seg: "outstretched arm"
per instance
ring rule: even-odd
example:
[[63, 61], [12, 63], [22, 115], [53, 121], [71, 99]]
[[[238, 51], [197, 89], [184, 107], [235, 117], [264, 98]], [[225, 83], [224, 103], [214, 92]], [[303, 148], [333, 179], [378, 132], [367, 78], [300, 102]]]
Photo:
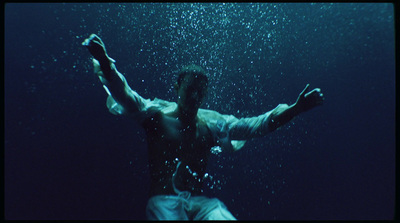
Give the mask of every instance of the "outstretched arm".
[[324, 97], [319, 88], [317, 88], [307, 93], [306, 93], [309, 87], [309, 84], [307, 84], [304, 90], [300, 94], [296, 102], [290, 106], [286, 104], [280, 104], [274, 109], [262, 115], [256, 117], [246, 118], [239, 119], [229, 124], [229, 134], [231, 139], [240, 140], [244, 140], [265, 135], [267, 133], [275, 130], [281, 126], [289, 122], [293, 118], [301, 113], [309, 110], [319, 105], [323, 104]]
[[94, 68], [95, 73], [99, 76], [100, 80], [103, 84], [108, 94], [111, 95], [114, 100], [123, 107], [124, 110], [130, 113], [140, 111], [145, 105], [145, 100], [129, 87], [129, 86], [123, 75], [119, 72], [117, 70], [114, 64], [116, 61], [109, 57], [106, 51], [105, 46], [101, 39], [95, 34], [91, 34], [81, 45], [86, 46], [94, 58], [93, 60]]

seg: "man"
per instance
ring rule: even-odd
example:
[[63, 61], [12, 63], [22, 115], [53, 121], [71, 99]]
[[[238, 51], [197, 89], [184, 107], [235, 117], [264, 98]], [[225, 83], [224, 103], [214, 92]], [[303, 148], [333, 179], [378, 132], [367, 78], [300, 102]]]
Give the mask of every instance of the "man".
[[256, 117], [238, 119], [232, 115], [223, 115], [213, 110], [199, 109], [207, 92], [208, 80], [205, 72], [201, 67], [193, 65], [185, 67], [179, 72], [178, 80], [175, 87], [178, 97], [177, 103], [156, 99], [152, 100], [143, 98], [130, 88], [123, 75], [117, 71], [113, 59], [108, 56], [102, 40], [97, 35], [93, 34], [81, 44], [86, 46], [93, 56], [94, 69], [109, 96], [106, 103], [109, 110], [112, 114], [129, 116], [138, 122], [145, 130], [147, 136], [149, 164], [151, 178], [150, 197], [145, 211], [149, 220], [236, 220], [219, 199], [202, 196], [202, 185], [208, 160], [212, 149], [220, 148], [226, 151], [235, 151], [242, 148], [246, 140], [264, 135], [276, 129], [286, 123], [299, 114], [323, 103], [324, 97], [318, 88], [306, 94], [309, 85], [301, 92], [295, 104], [291, 105], [281, 104], [271, 111]]

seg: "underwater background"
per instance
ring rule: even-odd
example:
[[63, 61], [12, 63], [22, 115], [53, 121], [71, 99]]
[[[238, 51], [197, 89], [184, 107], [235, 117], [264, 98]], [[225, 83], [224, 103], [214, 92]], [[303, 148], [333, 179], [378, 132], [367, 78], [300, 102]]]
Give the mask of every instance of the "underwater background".
[[210, 76], [210, 88], [206, 101], [201, 107], [238, 117], [248, 117], [262, 114], [274, 108], [280, 103], [294, 103], [306, 84], [310, 82], [310, 89], [320, 87], [325, 97], [324, 105], [302, 114], [283, 127], [265, 137], [249, 140], [239, 152], [213, 154], [207, 171], [213, 178], [204, 185], [205, 195], [220, 198], [238, 220], [370, 220], [393, 219], [395, 210], [395, 30], [394, 4], [386, 3], [89, 3], [52, 4], [9, 3], [5, 5], [4, 60], [5, 147], [4, 154], [5, 218], [24, 220], [146, 220], [145, 209], [148, 198], [149, 176], [145, 135], [140, 126], [126, 117], [111, 115], [105, 105], [107, 95], [94, 73], [89, 52], [80, 43], [92, 33], [99, 35], [105, 43], [109, 56], [116, 60], [117, 69], [124, 74], [130, 86], [143, 97], [177, 101], [173, 87], [178, 70], [186, 65], [197, 64], [206, 69]]

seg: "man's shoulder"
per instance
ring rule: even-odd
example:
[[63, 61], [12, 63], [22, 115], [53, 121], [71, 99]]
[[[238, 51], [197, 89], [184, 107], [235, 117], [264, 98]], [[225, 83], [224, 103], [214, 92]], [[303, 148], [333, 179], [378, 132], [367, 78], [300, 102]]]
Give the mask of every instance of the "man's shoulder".
[[161, 99], [157, 98], [153, 98], [155, 99], [151, 100], [147, 107], [148, 107], [147, 109], [151, 110], [155, 110], [158, 112], [164, 113], [169, 113], [173, 111], [177, 108], [177, 103], [168, 101]]
[[176, 102], [173, 102], [157, 98], [156, 96], [153, 100], [150, 100], [154, 103], [156, 103], [163, 106], [167, 106], [176, 105]]
[[155, 99], [146, 99], [143, 107], [141, 111], [139, 112], [130, 114], [131, 117], [136, 120], [140, 123], [142, 123], [147, 120], [153, 118], [162, 116], [165, 114], [175, 110], [177, 106], [177, 104], [173, 102], [168, 101], [157, 98], [153, 98]]

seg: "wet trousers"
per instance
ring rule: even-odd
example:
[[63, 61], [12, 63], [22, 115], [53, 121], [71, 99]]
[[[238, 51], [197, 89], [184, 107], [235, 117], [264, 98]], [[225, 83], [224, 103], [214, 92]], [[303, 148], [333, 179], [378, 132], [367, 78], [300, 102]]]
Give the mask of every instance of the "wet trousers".
[[204, 196], [195, 196], [191, 197], [189, 192], [187, 192], [186, 196], [189, 195], [188, 197], [182, 196], [182, 194], [178, 195], [157, 195], [150, 198], [147, 205], [146, 212], [148, 220], [236, 220], [236, 218], [228, 211], [226, 207], [219, 199], [215, 198], [208, 198]]
[[226, 206], [217, 198], [208, 198], [204, 196], [191, 196], [191, 193], [187, 191], [180, 191], [175, 186], [175, 177], [181, 162], [179, 162], [175, 172], [172, 177], [172, 183], [176, 195], [157, 195], [150, 198], [146, 208], [146, 213], [148, 220], [236, 220], [236, 218], [228, 211]]

